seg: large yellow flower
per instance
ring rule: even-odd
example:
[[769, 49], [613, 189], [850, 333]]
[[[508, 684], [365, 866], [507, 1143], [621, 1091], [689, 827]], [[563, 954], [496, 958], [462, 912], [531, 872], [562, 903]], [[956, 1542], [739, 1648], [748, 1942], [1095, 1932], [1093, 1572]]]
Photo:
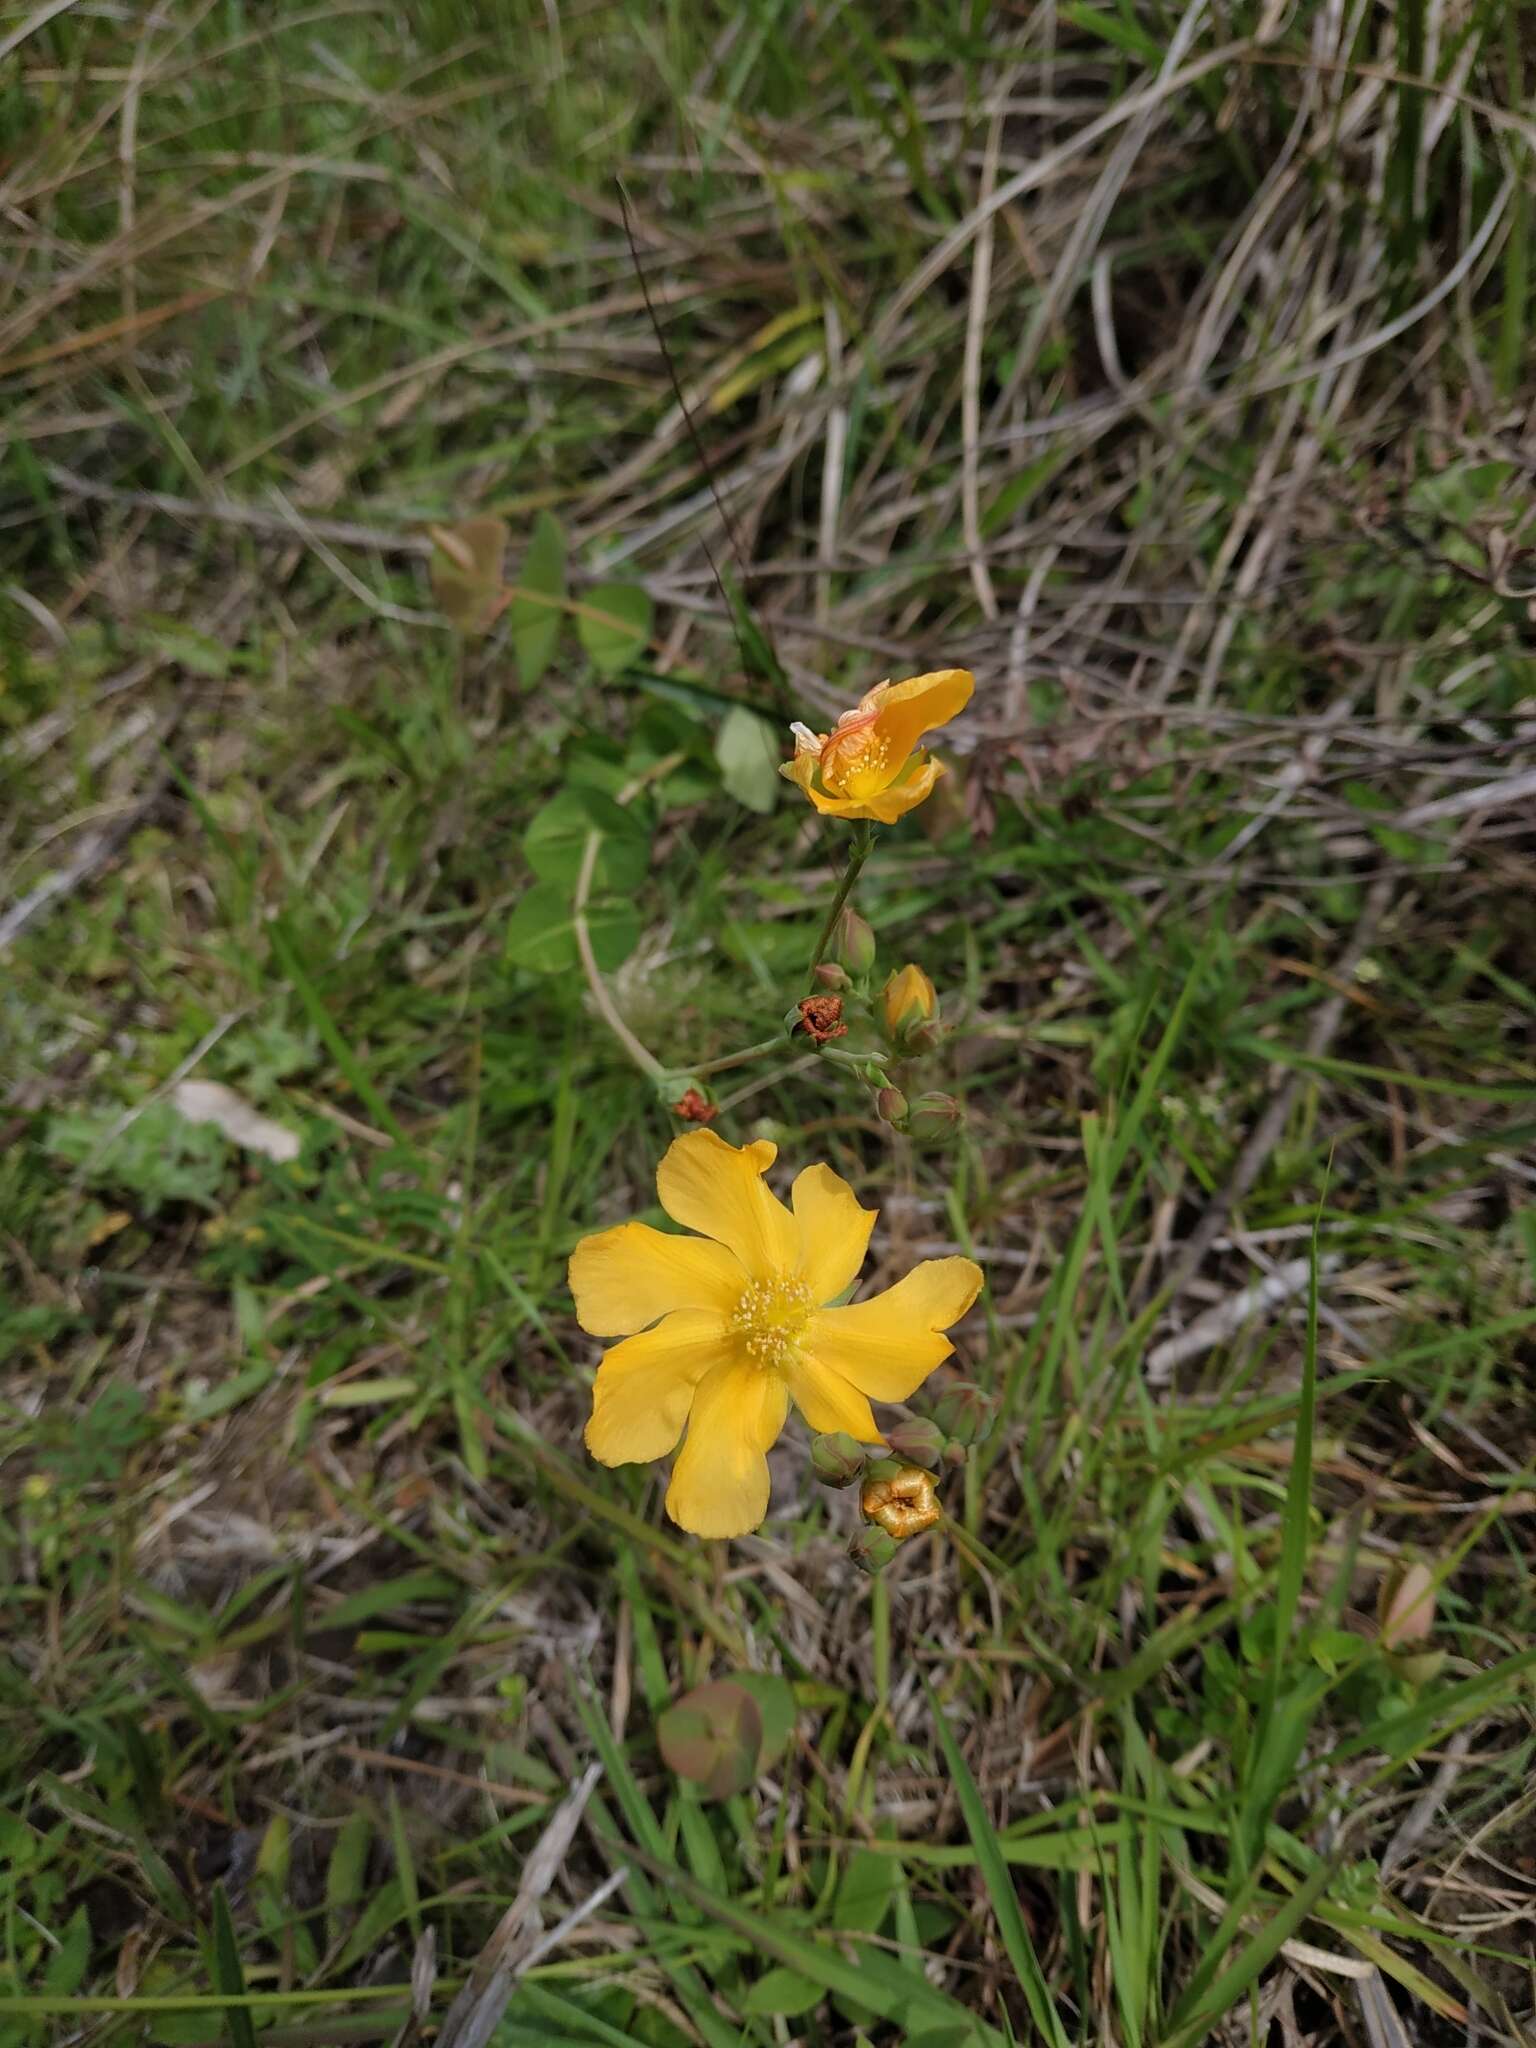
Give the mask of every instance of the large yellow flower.
[[670, 1516], [693, 1535], [741, 1536], [762, 1522], [770, 1493], [766, 1453], [784, 1427], [791, 1399], [816, 1432], [846, 1431], [865, 1444], [884, 1442], [868, 1403], [906, 1400], [954, 1348], [943, 1332], [967, 1312], [982, 1285], [979, 1267], [962, 1256], [925, 1261], [884, 1293], [848, 1306], [827, 1306], [855, 1281], [877, 1212], [861, 1208], [848, 1184], [822, 1164], [799, 1173], [787, 1208], [762, 1179], [777, 1151], [767, 1140], [736, 1148], [702, 1128], [675, 1139], [657, 1170], [657, 1193], [668, 1216], [701, 1236], [677, 1236], [631, 1221], [582, 1240], [568, 1268], [579, 1323], [592, 1335], [623, 1338], [604, 1354], [596, 1379], [586, 1445], [604, 1465], [651, 1461], [669, 1454], [688, 1425], [665, 1502]]
[[856, 709], [842, 714], [832, 734], [817, 734], [798, 722], [794, 727], [796, 752], [779, 772], [797, 784], [819, 812], [837, 817], [893, 823], [928, 797], [944, 766], [916, 743], [928, 732], [948, 722], [964, 708], [973, 691], [973, 675], [968, 671], [950, 668], [893, 683], [883, 681], [865, 695]]

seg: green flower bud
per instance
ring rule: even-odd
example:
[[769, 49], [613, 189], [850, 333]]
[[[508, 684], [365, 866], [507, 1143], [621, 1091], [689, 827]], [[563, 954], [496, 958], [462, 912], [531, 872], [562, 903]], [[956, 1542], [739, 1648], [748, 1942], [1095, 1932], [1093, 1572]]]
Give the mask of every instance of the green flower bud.
[[880, 1088], [875, 1099], [875, 1106], [880, 1117], [898, 1131], [904, 1131], [909, 1107], [907, 1099], [901, 1090], [890, 1084]]
[[886, 1430], [886, 1440], [892, 1452], [903, 1461], [933, 1469], [940, 1464], [947, 1440], [936, 1424], [927, 1418], [914, 1417], [904, 1419]]
[[836, 992], [843, 992], [852, 987], [852, 981], [845, 968], [835, 961], [824, 960], [813, 969], [813, 975], [823, 988]]
[[864, 1524], [856, 1533], [849, 1545], [849, 1556], [859, 1568], [872, 1575], [883, 1569], [895, 1556], [899, 1548], [898, 1541], [882, 1528], [871, 1524]]
[[866, 1455], [863, 1449], [849, 1433], [840, 1431], [821, 1434], [814, 1438], [811, 1445], [811, 1465], [816, 1478], [824, 1484], [839, 1488], [851, 1485], [863, 1475], [866, 1463]]
[[964, 1111], [953, 1096], [939, 1092], [929, 1092], [920, 1096], [911, 1104], [907, 1121], [907, 1133], [919, 1143], [941, 1143], [953, 1137], [963, 1120]]
[[930, 1405], [933, 1422], [945, 1437], [962, 1446], [978, 1443], [990, 1432], [995, 1414], [996, 1402], [972, 1382], [957, 1380], [949, 1384]]
[[845, 905], [834, 928], [832, 950], [836, 957], [854, 977], [863, 977], [873, 969], [876, 956], [876, 941], [871, 927], [851, 906]]

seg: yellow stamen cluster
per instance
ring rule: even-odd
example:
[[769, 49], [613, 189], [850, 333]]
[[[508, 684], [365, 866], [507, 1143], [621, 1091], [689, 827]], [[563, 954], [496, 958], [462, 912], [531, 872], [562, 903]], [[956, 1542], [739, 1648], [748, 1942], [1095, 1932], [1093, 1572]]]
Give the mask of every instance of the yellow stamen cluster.
[[777, 1274], [750, 1284], [742, 1294], [731, 1319], [743, 1342], [751, 1361], [764, 1369], [784, 1368], [793, 1356], [813, 1305], [807, 1284], [793, 1275]]
[[890, 756], [890, 745], [887, 737], [866, 731], [848, 738], [834, 736], [823, 755], [823, 773], [830, 787], [838, 786], [846, 789], [855, 778], [879, 776], [883, 774]]

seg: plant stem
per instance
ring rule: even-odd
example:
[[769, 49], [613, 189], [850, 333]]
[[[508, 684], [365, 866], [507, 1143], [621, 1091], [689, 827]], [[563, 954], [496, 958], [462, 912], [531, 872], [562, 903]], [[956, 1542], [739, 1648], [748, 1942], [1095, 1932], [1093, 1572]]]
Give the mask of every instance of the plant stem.
[[692, 1064], [680, 1072], [699, 1078], [720, 1072], [784, 1050], [785, 1038], [780, 1034], [737, 1051], [705, 1062]]
[[832, 901], [809, 967], [810, 975], [820, 965], [830, 944], [839, 915], [848, 901], [874, 845], [874, 827], [868, 820], [857, 823], [847, 862]]
[[[651, 1079], [660, 1081], [669, 1071], [633, 1033], [619, 1012], [596, 961], [586, 917], [586, 912], [603, 835], [598, 829], [587, 836], [573, 899], [572, 925], [584, 973], [600, 1014], [636, 1066]], [[686, 757], [675, 752], [652, 764], [617, 794], [616, 803], [626, 805], [650, 783], [666, 776]]]

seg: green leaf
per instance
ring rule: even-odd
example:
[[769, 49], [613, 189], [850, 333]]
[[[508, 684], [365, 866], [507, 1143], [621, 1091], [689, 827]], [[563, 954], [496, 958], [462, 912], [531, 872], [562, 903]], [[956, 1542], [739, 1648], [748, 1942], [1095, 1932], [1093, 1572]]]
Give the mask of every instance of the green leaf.
[[[568, 972], [579, 964], [571, 892], [556, 882], [539, 882], [529, 889], [514, 908], [508, 925], [503, 955], [508, 965], [541, 973]], [[633, 904], [619, 897], [590, 901], [585, 915], [597, 966], [606, 973], [621, 965], [639, 941], [642, 925]]]
[[853, 1853], [839, 1883], [833, 1914], [833, 1924], [841, 1930], [874, 1933], [879, 1929], [902, 1886], [903, 1870], [899, 1857], [872, 1849], [859, 1849]]
[[86, 1908], [82, 1903], [72, 1915], [59, 1946], [50, 1956], [43, 1979], [43, 1990], [50, 1995], [67, 1996], [76, 1992], [84, 1978], [89, 1960], [91, 1944], [91, 1929]]
[[971, 1772], [935, 1695], [925, 1682], [934, 1724], [997, 1922], [999, 1934], [1039, 2033], [1055, 2048], [1068, 2048], [1068, 2038], [1025, 1924], [1003, 1850]]
[[782, 783], [778, 770], [783, 751], [774, 728], [750, 710], [738, 705], [723, 720], [716, 739], [715, 754], [725, 789], [751, 811], [765, 815], [773, 810]]
[[749, 1689], [731, 1679], [720, 1679], [696, 1687], [669, 1706], [657, 1719], [657, 1743], [669, 1768], [686, 1781], [697, 1785], [707, 1798], [724, 1799], [744, 1790], [758, 1775], [764, 1732], [762, 1712]]
[[508, 630], [519, 676], [526, 689], [538, 685], [553, 659], [565, 614], [566, 576], [566, 540], [559, 522], [546, 510], [538, 515], [508, 609]]
[[[214, 1972], [218, 1990], [227, 1996], [238, 1998], [246, 1996], [246, 1986], [233, 1922], [223, 1884], [215, 1886], [213, 1901], [213, 1950]], [[224, 2020], [232, 2048], [256, 2048], [256, 2035], [253, 2018], [248, 2007], [232, 2005], [224, 2009]]]
[[759, 1772], [771, 1767], [786, 1749], [795, 1724], [796, 1708], [794, 1689], [787, 1680], [775, 1674], [752, 1671], [741, 1671], [732, 1674], [731, 1682], [745, 1690], [755, 1701], [762, 1718], [762, 1735], [758, 1764]]
[[345, 1820], [337, 1834], [327, 1871], [326, 1888], [327, 1939], [334, 1946], [346, 1932], [353, 1912], [364, 1896], [366, 1868], [373, 1832], [372, 1818], [366, 1810], [356, 1810]]
[[602, 583], [588, 592], [577, 615], [578, 635], [590, 659], [602, 675], [609, 677], [619, 674], [643, 652], [649, 641], [653, 607], [647, 592], [636, 584]]
[[536, 813], [523, 834], [523, 850], [536, 876], [574, 891], [590, 834], [597, 829], [603, 836], [597, 859], [597, 879], [602, 886], [623, 892], [636, 889], [645, 881], [650, 865], [650, 841], [641, 819], [594, 787], [569, 785]]
[[769, 1970], [748, 1989], [742, 2001], [742, 2010], [748, 2015], [798, 2017], [811, 2011], [824, 1997], [822, 1986], [788, 1968], [776, 1967]]
[[224, 1176], [228, 1151], [227, 1142], [212, 1124], [190, 1124], [167, 1099], [144, 1106], [125, 1126], [121, 1105], [61, 1114], [48, 1123], [45, 1143], [48, 1153], [77, 1168], [87, 1185], [127, 1192], [139, 1198], [146, 1214], [153, 1215], [165, 1202], [186, 1201], [211, 1209]]
[[457, 1582], [443, 1574], [426, 1569], [381, 1582], [375, 1582], [346, 1597], [333, 1608], [311, 1619], [311, 1624], [329, 1631], [347, 1629], [386, 1613], [396, 1612], [406, 1606], [428, 1601], [440, 1601], [458, 1591]]

